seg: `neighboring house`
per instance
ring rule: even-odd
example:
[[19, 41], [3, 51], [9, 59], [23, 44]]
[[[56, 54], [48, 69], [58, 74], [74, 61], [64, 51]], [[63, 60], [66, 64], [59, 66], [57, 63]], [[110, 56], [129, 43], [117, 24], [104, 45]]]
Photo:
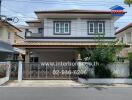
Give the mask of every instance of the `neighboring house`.
[[19, 36], [18, 35], [19, 31], [20, 32], [22, 31], [16, 27], [8, 22], [4, 21], [0, 21], [0, 61], [3, 61], [10, 57], [10, 59], [13, 59], [14, 54], [21, 53], [19, 50], [14, 50], [16, 49], [11, 46], [15, 43], [19, 43], [20, 40], [22, 42], [24, 38], [23, 38]]
[[[38, 20], [31, 21], [27, 21], [28, 26], [25, 30], [25, 42], [21, 43], [17, 43], [13, 46], [26, 49], [26, 53], [24, 70], [24, 74], [23, 78], [26, 79], [64, 79], [73, 78], [66, 75], [54, 75], [51, 73], [54, 69], [59, 70], [67, 69], [68, 70], [73, 70], [68, 67], [67, 65], [66, 67], [62, 66], [45, 66], [40, 66], [42, 62], [73, 62], [77, 61], [80, 56], [78, 52], [78, 48], [85, 48], [83, 47], [91, 48], [95, 47], [97, 44], [97, 39], [99, 35], [103, 37], [99, 37], [106, 43], [110, 42], [114, 40], [115, 40], [115, 29], [114, 22], [120, 18], [120, 16], [112, 16], [112, 12], [110, 11], [106, 11], [86, 10], [60, 10], [58, 11], [35, 11], [36, 16], [37, 14]], [[33, 65], [35, 66], [29, 66], [29, 64]], [[125, 12], [122, 13], [125, 14]]]
[[128, 48], [123, 49], [122, 54], [121, 52], [122, 56], [127, 57], [128, 55], [128, 53], [132, 52], [132, 23], [130, 23], [130, 24], [119, 30], [115, 33], [117, 39], [123, 43], [131, 46]]

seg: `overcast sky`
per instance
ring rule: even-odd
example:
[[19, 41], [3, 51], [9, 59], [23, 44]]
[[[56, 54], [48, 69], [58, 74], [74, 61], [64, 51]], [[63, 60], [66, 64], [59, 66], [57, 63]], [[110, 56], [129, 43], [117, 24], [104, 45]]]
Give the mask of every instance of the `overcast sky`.
[[115, 5], [119, 5], [125, 8], [125, 11], [127, 11], [127, 14], [118, 20], [115, 24], [116, 26], [121, 28], [122, 27], [132, 22], [132, 7], [129, 7], [123, 3], [123, 0], [2, 0], [2, 14], [11, 17], [18, 17], [20, 21], [16, 24], [19, 25], [26, 25], [24, 21], [28, 20], [32, 20], [37, 18], [36, 17], [34, 13], [34, 11], [41, 10], [56, 10], [63, 9], [61, 10], [68, 9], [80, 9], [91, 10], [89, 9], [96, 10], [109, 10], [109, 8]]

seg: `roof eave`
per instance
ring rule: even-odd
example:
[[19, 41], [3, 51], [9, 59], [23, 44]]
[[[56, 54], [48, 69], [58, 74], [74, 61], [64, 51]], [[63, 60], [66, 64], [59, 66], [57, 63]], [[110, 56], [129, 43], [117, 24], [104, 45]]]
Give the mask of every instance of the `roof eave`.
[[127, 29], [132, 27], [132, 23], [128, 25], [116, 32], [115, 35], [119, 34], [124, 31], [127, 30]]

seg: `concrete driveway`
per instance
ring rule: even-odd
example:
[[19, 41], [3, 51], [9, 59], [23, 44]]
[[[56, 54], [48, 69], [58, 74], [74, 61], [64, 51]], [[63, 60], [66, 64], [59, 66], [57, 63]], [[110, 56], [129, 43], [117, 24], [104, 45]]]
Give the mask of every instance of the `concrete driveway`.
[[123, 88], [119, 87], [114, 88], [110, 87], [105, 88], [103, 87], [91, 87], [87, 88], [73, 87], [40, 87], [1, 87], [0, 90], [0, 100], [132, 100], [132, 88], [126, 88], [128, 87]]

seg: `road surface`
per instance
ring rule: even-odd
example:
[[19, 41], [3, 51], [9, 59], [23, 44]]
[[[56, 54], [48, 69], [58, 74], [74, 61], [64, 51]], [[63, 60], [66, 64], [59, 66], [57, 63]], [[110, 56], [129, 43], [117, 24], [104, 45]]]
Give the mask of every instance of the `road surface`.
[[0, 87], [0, 100], [132, 100], [132, 88], [130, 87], [97, 87], [64, 87]]

